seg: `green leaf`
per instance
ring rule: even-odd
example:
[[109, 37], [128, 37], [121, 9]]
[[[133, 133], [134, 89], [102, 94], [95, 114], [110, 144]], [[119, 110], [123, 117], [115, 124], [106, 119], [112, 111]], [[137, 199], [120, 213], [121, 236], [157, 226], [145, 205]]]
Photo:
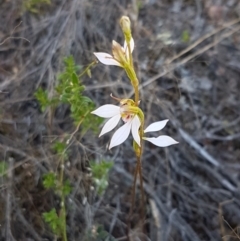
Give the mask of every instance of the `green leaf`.
[[62, 228], [61, 225], [61, 221], [57, 214], [55, 209], [52, 209], [51, 211], [43, 213], [43, 217], [45, 222], [48, 223], [48, 224], [55, 235], [60, 236]]
[[34, 94], [34, 95], [38, 101], [40, 105], [41, 111], [44, 112], [49, 105], [50, 107], [51, 102], [48, 98], [48, 94], [46, 90], [45, 92], [42, 88], [39, 88]]
[[91, 168], [94, 181], [97, 187], [98, 194], [101, 195], [105, 191], [108, 186], [108, 175], [109, 171], [112, 167], [113, 166], [113, 162], [111, 162], [101, 161], [100, 163], [90, 162], [90, 166]]
[[0, 164], [0, 177], [3, 176], [5, 176], [7, 172], [8, 168], [8, 166], [6, 162], [5, 161], [1, 161]]
[[56, 175], [54, 173], [50, 172], [51, 173], [46, 173], [48, 174], [43, 175], [43, 185], [46, 189], [55, 188], [56, 188]]
[[79, 83], [78, 77], [75, 72], [73, 73], [72, 74], [72, 81], [73, 85], [78, 85]]
[[63, 186], [63, 189], [62, 189], [64, 196], [65, 196], [69, 195], [72, 189], [71, 185], [70, 184], [69, 180], [66, 180]]
[[65, 142], [56, 141], [53, 145], [52, 149], [53, 147], [53, 149], [56, 153], [61, 155], [66, 150], [67, 146]]
[[55, 151], [59, 157], [63, 158], [64, 160], [67, 159], [69, 151], [68, 153], [67, 148], [67, 144], [65, 142], [55, 141], [52, 147], [53, 151]]

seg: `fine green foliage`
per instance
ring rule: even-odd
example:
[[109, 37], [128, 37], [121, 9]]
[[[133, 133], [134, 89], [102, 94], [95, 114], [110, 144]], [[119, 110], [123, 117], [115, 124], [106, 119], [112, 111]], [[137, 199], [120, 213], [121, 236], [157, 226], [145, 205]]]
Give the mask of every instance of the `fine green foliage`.
[[0, 161], [0, 177], [5, 176], [7, 171], [8, 167], [7, 163], [4, 161]]
[[40, 7], [45, 4], [51, 5], [49, 4], [51, 4], [51, 0], [24, 0], [23, 3], [24, 10], [25, 8], [28, 11], [36, 14], [39, 13], [39, 7]]
[[56, 188], [56, 175], [54, 173], [50, 172], [46, 174], [43, 176], [43, 185], [45, 189]]
[[184, 30], [182, 33], [181, 37], [182, 41], [182, 42], [186, 43], [190, 41], [190, 34], [188, 30]]
[[103, 193], [106, 189], [108, 185], [108, 175], [109, 171], [112, 167], [113, 166], [113, 162], [102, 161], [99, 163], [91, 162], [90, 164], [92, 171], [93, 178], [96, 185], [98, 194], [100, 195], [104, 194]]
[[56, 90], [60, 97], [60, 101], [70, 105], [71, 115], [75, 122], [78, 123], [82, 120], [81, 126], [84, 131], [90, 128], [94, 130], [97, 130], [100, 123], [101, 123], [101, 119], [90, 114], [91, 111], [94, 110], [95, 106], [91, 99], [83, 95], [83, 92], [85, 89], [78, 77], [77, 73], [81, 68], [75, 64], [74, 60], [72, 56], [71, 56], [64, 59], [65, 67], [65, 71], [59, 75], [59, 83]]
[[[53, 97], [49, 98], [48, 92], [40, 88], [34, 94], [40, 105], [41, 111], [45, 111], [48, 107], [55, 108], [61, 104], [66, 104], [70, 106], [71, 116], [77, 126], [82, 132], [86, 132], [90, 128], [95, 131], [98, 131], [98, 125], [102, 122], [101, 118], [95, 116], [89, 113], [95, 108], [95, 106], [91, 99], [83, 95], [85, 88], [82, 84], [80, 78], [84, 74], [91, 75], [90, 69], [96, 62], [91, 63], [80, 75], [78, 73], [81, 69], [81, 67], [76, 65], [72, 56], [71, 56], [64, 59], [65, 69], [59, 76], [57, 85], [55, 88], [55, 92]], [[43, 185], [45, 189], [52, 189], [61, 201], [61, 206], [58, 212], [54, 209], [43, 214], [44, 220], [48, 223], [54, 234], [66, 241], [67, 241], [66, 228], [66, 219], [67, 211], [65, 205], [65, 199], [71, 192], [72, 188], [69, 180], [66, 180], [64, 173], [64, 164], [68, 157], [68, 144], [69, 140], [62, 141], [55, 141], [52, 147], [53, 151], [59, 159], [59, 164], [56, 173], [50, 172], [43, 176]], [[100, 167], [102, 173], [99, 178], [99, 182], [98, 189], [100, 194], [107, 187], [107, 173], [108, 169], [106, 164], [105, 167]]]
[[66, 216], [65, 199], [70, 193], [72, 189], [71, 185], [69, 180], [64, 180], [64, 163], [67, 158], [68, 158], [68, 154], [66, 150], [67, 146], [65, 142], [56, 141], [53, 145], [52, 148], [54, 152], [56, 152], [57, 156], [59, 159], [60, 163], [59, 168], [56, 174], [52, 172], [46, 173], [43, 177], [43, 185], [45, 189], [52, 189], [55, 193], [61, 200], [61, 205], [59, 213], [57, 213], [55, 209], [53, 209], [49, 212], [47, 212], [43, 213], [43, 217], [46, 223], [48, 223], [53, 233], [59, 237], [60, 237], [65, 241], [67, 241], [66, 228]]
[[53, 144], [52, 148], [54, 152], [56, 152], [57, 155], [65, 160], [66, 160], [68, 156], [67, 147], [66, 143], [64, 142], [57, 141]]
[[69, 180], [66, 180], [63, 184], [62, 188], [62, 192], [64, 196], [65, 196], [69, 195], [72, 189], [71, 185]]
[[[55, 88], [56, 92], [54, 97], [50, 99], [47, 92], [40, 88], [36, 91], [34, 95], [38, 101], [40, 105], [41, 111], [45, 111], [49, 107], [55, 107], [61, 104], [68, 104], [70, 107], [71, 115], [76, 125], [81, 125], [82, 132], [86, 132], [88, 129], [92, 129], [93, 131], [97, 131], [102, 119], [94, 115], [91, 115], [90, 112], [94, 110], [95, 106], [92, 100], [88, 97], [83, 95], [85, 88], [82, 84], [77, 73], [81, 70], [81, 67], [76, 65], [72, 56], [70, 56], [64, 59], [65, 68], [63, 72], [59, 75], [58, 80], [58, 84]], [[86, 74], [89, 74], [90, 69], [86, 69]]]
[[63, 228], [64, 222], [63, 224], [62, 219], [60, 219], [55, 209], [53, 209], [48, 212], [43, 213], [43, 217], [45, 222], [48, 223], [48, 224], [53, 232], [53, 233], [59, 237], [61, 236], [61, 233]]
[[41, 107], [41, 111], [44, 112], [48, 106], [50, 106], [52, 102], [50, 101], [52, 100], [49, 100], [47, 91], [45, 91], [41, 88], [39, 88], [34, 94], [34, 95], [38, 101]]

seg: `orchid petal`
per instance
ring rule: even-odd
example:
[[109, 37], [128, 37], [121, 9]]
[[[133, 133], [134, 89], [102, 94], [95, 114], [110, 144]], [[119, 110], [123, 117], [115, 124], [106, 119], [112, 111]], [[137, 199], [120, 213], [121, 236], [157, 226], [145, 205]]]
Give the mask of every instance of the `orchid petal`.
[[111, 148], [121, 144], [127, 139], [130, 133], [131, 127], [132, 122], [130, 121], [129, 121], [126, 123], [116, 131], [112, 137], [111, 141], [110, 142], [109, 149], [111, 149]]
[[121, 119], [121, 115], [119, 114], [112, 117], [112, 118], [107, 121], [103, 127], [99, 136], [99, 137], [103, 135], [108, 132], [109, 132], [114, 129], [117, 125], [120, 119]]
[[130, 41], [130, 46], [131, 54], [133, 52], [135, 44], [134, 45], [134, 41], [132, 37]]
[[99, 52], [97, 53], [95, 52], [94, 54], [100, 62], [106, 65], [113, 65], [122, 67], [120, 63], [113, 58], [113, 56], [109, 55], [111, 54]]
[[149, 132], [158, 131], [164, 128], [168, 121], [168, 119], [165, 120], [156, 122], [155, 122], [149, 125], [144, 131], [144, 133]]
[[140, 146], [141, 146], [140, 143], [140, 138], [139, 134], [138, 130], [139, 132], [139, 128], [141, 124], [141, 123], [138, 116], [136, 114], [132, 121], [132, 125], [131, 129], [133, 137], [136, 143]]
[[[126, 40], [124, 43], [124, 47], [123, 48], [126, 55], [127, 60], [129, 60], [129, 53], [128, 48]], [[130, 42], [130, 46], [131, 54], [133, 52], [134, 46], [134, 42], [133, 38], [131, 38]]]
[[110, 118], [116, 115], [119, 115], [120, 113], [120, 107], [114, 105], [108, 104], [101, 106], [95, 110], [91, 112], [91, 113], [96, 115], [100, 117], [106, 118]]
[[148, 141], [157, 146], [161, 147], [165, 147], [175, 144], [179, 143], [172, 138], [168, 136], [163, 135], [161, 136], [160, 136], [156, 138], [155, 137], [149, 138], [143, 137], [143, 139]]
[[[131, 54], [133, 52], [134, 48], [134, 42], [133, 38], [131, 38], [130, 42], [130, 46]], [[124, 42], [124, 48], [123, 46], [125, 53], [129, 54], [128, 53], [127, 43], [125, 40]]]

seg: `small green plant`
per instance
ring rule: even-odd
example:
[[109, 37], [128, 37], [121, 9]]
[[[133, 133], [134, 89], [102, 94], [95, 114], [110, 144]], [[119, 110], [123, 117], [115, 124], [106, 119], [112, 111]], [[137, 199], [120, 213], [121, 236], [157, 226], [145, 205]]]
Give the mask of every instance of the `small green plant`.
[[77, 125], [80, 120], [82, 129], [86, 131], [86, 130], [90, 128], [94, 130], [98, 130], [98, 127], [101, 122], [101, 118], [92, 118], [92, 115], [88, 114], [95, 108], [95, 105], [91, 99], [83, 95], [85, 88], [81, 83], [80, 79], [84, 74], [88, 74], [90, 69], [95, 63], [90, 64], [79, 76], [77, 73], [81, 68], [75, 64], [74, 60], [72, 56], [65, 58], [64, 63], [65, 61], [65, 71], [59, 75], [59, 83], [56, 89], [57, 93], [59, 94], [59, 98], [62, 103], [70, 104], [71, 115]]
[[39, 7], [45, 4], [51, 5], [49, 4], [51, 4], [51, 0], [24, 0], [23, 3], [24, 10], [25, 8], [26, 10], [36, 14], [39, 13]]
[[53, 103], [51, 102], [53, 101], [49, 100], [47, 91], [45, 91], [41, 88], [39, 88], [34, 94], [34, 95], [41, 105], [41, 111], [44, 112], [48, 106], [49, 106]]
[[64, 163], [65, 161], [68, 157], [66, 150], [67, 147], [65, 143], [56, 141], [58, 142], [54, 142], [53, 148], [60, 160], [60, 167], [56, 174], [52, 172], [47, 173], [43, 177], [43, 184], [44, 188], [49, 189], [53, 189], [54, 192], [60, 197], [61, 201], [60, 210], [58, 215], [55, 209], [53, 209], [48, 212], [43, 213], [43, 217], [46, 223], [48, 223], [52, 231], [57, 237], [61, 237], [64, 241], [67, 241], [66, 220], [66, 216], [65, 199], [70, 193], [72, 188], [71, 187], [69, 180], [64, 180]]
[[109, 171], [112, 167], [113, 166], [113, 162], [110, 162], [102, 161], [99, 163], [91, 162], [90, 164], [92, 171], [92, 173], [95, 184], [97, 188], [97, 192], [100, 196], [105, 191], [108, 185], [108, 175]]
[[83, 94], [85, 88], [82, 84], [80, 78], [85, 74], [89, 75], [90, 69], [95, 63], [90, 64], [81, 74], [77, 74], [81, 69], [81, 67], [75, 64], [73, 57], [71, 56], [64, 59], [65, 68], [63, 72], [59, 75], [58, 79], [58, 83], [55, 89], [56, 91], [54, 97], [50, 99], [47, 92], [40, 88], [36, 91], [34, 95], [38, 101], [40, 105], [41, 111], [45, 111], [49, 107], [55, 107], [61, 104], [67, 104], [70, 106], [71, 116], [77, 126], [81, 126], [82, 132], [86, 132], [88, 129], [92, 129], [93, 131], [97, 131], [102, 119], [89, 114], [96, 107], [92, 100]]
[[55, 189], [56, 187], [56, 177], [55, 173], [50, 172], [46, 174], [43, 177], [43, 184], [46, 189], [52, 189], [50, 188]]
[[43, 217], [46, 223], [48, 223], [50, 227], [54, 234], [58, 236], [59, 237], [61, 237], [61, 234], [64, 224], [57, 214], [56, 210], [54, 209], [51, 210], [51, 211], [43, 213]]
[[[55, 235], [65, 241], [67, 241], [66, 222], [66, 217], [65, 198], [71, 193], [71, 185], [69, 181], [64, 179], [64, 166], [65, 162], [68, 158], [68, 146], [72, 137], [78, 130], [80, 128], [83, 133], [90, 129], [97, 131], [100, 123], [102, 122], [101, 118], [89, 114], [95, 107], [93, 101], [88, 97], [83, 95], [85, 88], [81, 82], [81, 78], [84, 74], [91, 75], [90, 69], [96, 62], [91, 63], [84, 71], [80, 66], [76, 65], [72, 56], [68, 56], [64, 61], [65, 69], [58, 77], [58, 82], [56, 86], [54, 96], [50, 98], [47, 91], [40, 88], [35, 92], [34, 96], [38, 100], [42, 112], [49, 108], [55, 108], [61, 104], [66, 104], [70, 106], [71, 116], [77, 126], [77, 128], [70, 136], [67, 140], [54, 142], [52, 149], [59, 159], [59, 164], [56, 173], [50, 172], [43, 176], [43, 185], [45, 189], [52, 189], [61, 200], [60, 210], [57, 212], [54, 208], [48, 212], [43, 213], [43, 217], [45, 221], [49, 226]], [[99, 180], [98, 189], [98, 193], [102, 193], [107, 186], [107, 173], [110, 167], [111, 166], [104, 162], [98, 166], [98, 164], [93, 165], [95, 180]], [[81, 70], [82, 74], [78, 74]]]

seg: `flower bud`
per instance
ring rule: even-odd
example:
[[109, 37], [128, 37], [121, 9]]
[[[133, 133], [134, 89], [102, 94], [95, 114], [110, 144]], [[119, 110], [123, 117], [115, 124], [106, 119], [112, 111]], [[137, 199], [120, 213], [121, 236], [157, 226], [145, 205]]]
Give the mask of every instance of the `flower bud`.
[[122, 16], [120, 20], [120, 25], [124, 34], [126, 41], [129, 42], [131, 38], [131, 23], [129, 17], [125, 16]]
[[117, 43], [117, 42], [113, 40], [112, 43], [112, 51], [114, 59], [115, 59], [123, 66], [124, 66], [126, 62], [126, 58], [124, 50], [121, 45]]

